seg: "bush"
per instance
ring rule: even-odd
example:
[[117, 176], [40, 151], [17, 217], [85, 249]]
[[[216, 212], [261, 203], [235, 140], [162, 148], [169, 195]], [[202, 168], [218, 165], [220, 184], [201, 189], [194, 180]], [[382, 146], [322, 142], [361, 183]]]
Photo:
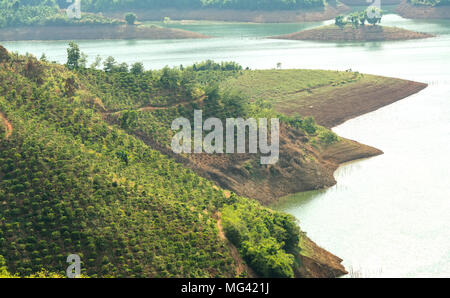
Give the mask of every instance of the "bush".
[[311, 135], [311, 134], [315, 134], [317, 130], [317, 126], [315, 121], [313, 117], [307, 117], [303, 119], [301, 126], [303, 130], [307, 132], [307, 133]]
[[132, 13], [127, 13], [125, 16], [125, 21], [126, 21], [128, 25], [134, 25], [137, 19], [137, 18], [136, 14]]
[[319, 137], [320, 141], [325, 144], [329, 145], [337, 142], [338, 141], [338, 137], [335, 133], [330, 130], [325, 130], [321, 132], [320, 131]]

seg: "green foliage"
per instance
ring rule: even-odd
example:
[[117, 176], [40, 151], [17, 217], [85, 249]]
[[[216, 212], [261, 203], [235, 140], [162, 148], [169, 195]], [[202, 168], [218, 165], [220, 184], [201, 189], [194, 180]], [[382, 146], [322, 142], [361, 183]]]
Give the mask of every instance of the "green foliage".
[[407, 1], [412, 3], [412, 4], [420, 6], [420, 5], [431, 6], [441, 6], [450, 5], [450, 0], [409, 0]]
[[[8, 67], [0, 67], [0, 109], [14, 126], [14, 133], [9, 139], [0, 139], [0, 253], [4, 256], [8, 270], [0, 264], [1, 274], [17, 273], [21, 276], [48, 276], [41, 268], [46, 268], [51, 272], [62, 273], [67, 266], [65, 256], [76, 253], [81, 256], [83, 274], [95, 277], [109, 276], [120, 277], [234, 277], [236, 265], [229, 249], [219, 237], [215, 215], [230, 206], [224, 213], [224, 221], [228, 222], [234, 208], [245, 209], [238, 221], [250, 232], [242, 234], [244, 240], [239, 247], [249, 264], [264, 276], [293, 276], [298, 240], [298, 227], [290, 216], [261, 207], [258, 203], [234, 195], [227, 197], [222, 190], [133, 136], [140, 129], [145, 137], [161, 134], [161, 140], [170, 136], [167, 125], [173, 117], [189, 114], [203, 97], [191, 97], [207, 86], [198, 79], [206, 79], [208, 70], [170, 69], [158, 71], [144, 71], [138, 74], [116, 70], [117, 64], [108, 71], [79, 68], [68, 69], [59, 65], [41, 62], [33, 57], [8, 54]], [[225, 117], [242, 114], [245, 100], [231, 93], [211, 88], [208, 93], [214, 99], [211, 104], [234, 107], [223, 111]], [[136, 109], [147, 104], [174, 105], [170, 108], [146, 112]], [[212, 70], [212, 82], [220, 77]], [[254, 227], [262, 228], [262, 235], [258, 236]], [[117, 117], [117, 121], [105, 122], [108, 117]]]
[[294, 261], [299, 253], [299, 229], [293, 217], [292, 216], [272, 211], [266, 208], [260, 206], [255, 202], [241, 200], [235, 204], [224, 207], [222, 213], [223, 228], [229, 240], [237, 247], [248, 264], [262, 277], [294, 277]]
[[61, 26], [84, 25], [114, 25], [123, 24], [119, 20], [107, 18], [102, 16], [89, 13], [83, 13], [81, 19], [69, 19], [64, 11], [60, 11], [56, 2], [52, 0], [40, 1], [32, 1], [20, 0], [22, 1], [0, 0], [0, 28], [24, 26], [33, 26], [54, 25]]
[[134, 74], [135, 75], [139, 75], [144, 73], [144, 67], [142, 62], [137, 62], [133, 64], [130, 69], [130, 73]]
[[382, 16], [383, 12], [381, 10], [374, 7], [369, 7], [365, 12], [365, 17], [368, 23], [375, 26], [376, 24], [381, 23]]
[[339, 15], [335, 19], [335, 25], [343, 29], [348, 23], [352, 24], [352, 27], [356, 29], [360, 26], [364, 26], [366, 22], [372, 25], [375, 25], [382, 22], [381, 21], [383, 13], [381, 10], [374, 7], [370, 7], [364, 11], [354, 12], [346, 16]]
[[127, 13], [124, 18], [128, 25], [134, 25], [137, 19], [137, 18], [136, 14], [132, 13]]
[[317, 130], [317, 125], [313, 117], [307, 117], [305, 118], [304, 118], [301, 124], [301, 128], [309, 134], [315, 134]]
[[278, 9], [285, 10], [314, 7], [324, 7], [324, 2], [320, 0], [273, 0], [269, 1], [265, 0], [237, 0], [233, 1], [223, 0], [173, 0], [169, 1], [147, 0], [94, 0], [83, 0], [82, 5], [91, 11], [123, 10], [130, 9], [152, 9], [171, 8], [188, 9], [209, 8], [254, 10], [258, 9], [265, 10], [274, 10]]
[[339, 138], [338, 137], [335, 133], [330, 130], [324, 130], [319, 133], [319, 140], [326, 145], [329, 145], [338, 142]]
[[335, 25], [336, 25], [341, 28], [346, 27], [344, 26], [348, 23], [347, 22], [344, 16], [340, 15], [336, 17], [335, 18]]
[[79, 68], [79, 61], [81, 57], [81, 55], [79, 47], [76, 43], [72, 42], [69, 43], [69, 47], [67, 50], [67, 61], [66, 66], [67, 66], [69, 70], [71, 70]]

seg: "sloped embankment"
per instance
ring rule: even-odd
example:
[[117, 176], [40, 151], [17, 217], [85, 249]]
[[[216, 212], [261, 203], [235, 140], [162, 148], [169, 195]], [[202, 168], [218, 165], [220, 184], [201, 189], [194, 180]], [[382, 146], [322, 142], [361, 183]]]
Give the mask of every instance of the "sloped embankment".
[[402, 1], [402, 3], [397, 7], [396, 12], [401, 16], [405, 18], [416, 19], [450, 19], [450, 5], [442, 6], [413, 5], [406, 1]]
[[5, 139], [8, 139], [11, 135], [13, 131], [13, 128], [11, 124], [7, 118], [6, 118], [2, 112], [0, 112], [0, 118], [1, 122], [4, 127], [6, 131], [5, 132]]
[[[287, 23], [302, 22], [323, 21], [331, 19], [338, 15], [350, 11], [349, 7], [338, 3], [337, 7], [330, 4], [323, 8], [308, 9], [296, 10], [244, 10], [222, 9], [180, 9], [140, 10], [133, 11], [137, 15], [139, 20], [152, 21], [161, 21], [161, 16], [169, 17], [173, 20], [204, 20], [209, 21], [240, 22], [267, 23]], [[109, 16], [121, 18], [125, 12], [113, 12], [104, 14]]]
[[140, 26], [118, 25], [98, 25], [94, 26], [43, 26], [0, 29], [0, 41], [32, 40], [50, 40], [93, 39], [151, 39], [193, 39], [208, 38], [205, 35], [198, 33], [177, 29], [162, 28], [154, 26]]

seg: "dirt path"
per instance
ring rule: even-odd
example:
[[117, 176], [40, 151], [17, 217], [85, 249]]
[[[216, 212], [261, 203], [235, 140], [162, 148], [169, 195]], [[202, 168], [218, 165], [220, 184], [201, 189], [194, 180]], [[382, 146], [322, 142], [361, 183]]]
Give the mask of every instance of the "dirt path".
[[[175, 104], [168, 106], [159, 106], [161, 107], [155, 106], [147, 106], [136, 109], [139, 111], [146, 111], [161, 110], [165, 110], [170, 108], [182, 106], [186, 106], [190, 104], [197, 103], [201, 103], [206, 99], [206, 95], [204, 95], [192, 101], [185, 101], [179, 102]], [[105, 115], [109, 115], [121, 113], [123, 111], [112, 111], [114, 112], [109, 111], [102, 114]]]
[[245, 264], [242, 259], [237, 249], [226, 237], [221, 224], [221, 213], [219, 212], [214, 215], [217, 219], [217, 225], [219, 233], [219, 238], [227, 243], [227, 244], [230, 249], [231, 253], [236, 265], [236, 273], [239, 277], [244, 271], [248, 273], [249, 277], [256, 277], [256, 276], [252, 269]]
[[6, 131], [5, 138], [8, 139], [11, 135], [13, 131], [13, 128], [11, 124], [7, 118], [6, 118], [2, 112], [0, 112], [0, 118], [2, 121], [6, 129]]

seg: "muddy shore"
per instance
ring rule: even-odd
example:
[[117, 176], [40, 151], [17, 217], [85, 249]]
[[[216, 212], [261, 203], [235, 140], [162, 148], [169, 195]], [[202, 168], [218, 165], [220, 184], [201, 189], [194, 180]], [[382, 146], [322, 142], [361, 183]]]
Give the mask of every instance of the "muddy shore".
[[416, 19], [450, 19], [450, 5], [444, 6], [439, 6], [435, 7], [422, 5], [420, 6], [413, 5], [404, 0], [397, 8], [396, 11], [399, 15], [405, 18]]
[[72, 40], [76, 39], [80, 40], [119, 39], [194, 39], [207, 38], [207, 36], [198, 33], [177, 29], [162, 28], [154, 26], [116, 25], [97, 25], [95, 26], [54, 26], [30, 27], [10, 28], [0, 29], [0, 41], [35, 40]]
[[[306, 9], [295, 11], [284, 10], [280, 11], [266, 11], [258, 10], [254, 11], [244, 10], [218, 9], [198, 9], [188, 10], [172, 9], [150, 10], [132, 10], [137, 16], [139, 21], [162, 21], [166, 16], [173, 20], [198, 20], [213, 21], [236, 22], [271, 23], [289, 23], [302, 22], [323, 21], [332, 19], [338, 15], [350, 11], [350, 8], [342, 4], [335, 6], [329, 4], [326, 8]], [[105, 16], [116, 18], [123, 18], [124, 12], [103, 12]]]

